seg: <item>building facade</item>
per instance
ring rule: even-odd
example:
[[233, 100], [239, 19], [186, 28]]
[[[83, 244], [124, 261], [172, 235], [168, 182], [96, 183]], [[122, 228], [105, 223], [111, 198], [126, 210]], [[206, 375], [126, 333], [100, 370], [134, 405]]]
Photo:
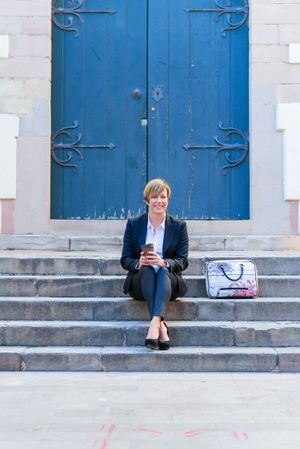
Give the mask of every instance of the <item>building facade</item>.
[[[92, 172], [77, 166], [82, 158], [88, 161], [85, 151], [102, 150], [103, 142], [84, 142], [85, 133], [91, 136], [97, 124], [96, 98], [101, 102], [101, 85], [107, 81], [106, 95], [111, 99], [111, 109], [101, 108], [101, 115], [109, 130], [122, 120], [110, 111], [121, 111], [123, 117], [136, 112], [130, 110], [143, 104], [143, 93], [147, 111], [139, 111], [138, 124], [142, 141], [147, 126], [151, 127], [146, 146], [147, 166], [138, 164], [146, 158], [125, 152], [127, 159], [113, 159], [114, 147], [122, 147], [122, 141], [118, 140], [119, 128], [115, 128], [116, 144], [108, 133], [106, 144], [106, 164], [102, 177], [108, 177], [104, 188], [100, 182], [96, 197], [100, 197], [105, 189], [108, 193], [102, 204], [107, 204], [112, 197], [122, 197], [123, 191], [121, 180], [133, 180], [127, 189], [140, 193], [144, 180], [159, 175], [169, 180], [177, 197], [191, 188], [191, 173], [197, 172], [197, 162], [205, 151], [216, 150], [223, 145], [221, 152], [231, 167], [227, 171], [239, 170], [239, 177], [226, 173], [214, 174], [215, 154], [210, 157], [206, 170], [211, 170], [207, 185], [217, 189], [212, 195], [202, 187], [201, 178], [195, 178], [191, 199], [183, 196], [182, 204], [193, 204], [188, 208], [175, 210], [176, 214], [187, 219], [190, 231], [197, 235], [296, 236], [300, 234], [300, 149], [297, 134], [300, 120], [300, 0], [275, 0], [185, 1], [175, 14], [177, 0], [163, 2], [126, 0], [120, 1], [69, 0], [65, 2], [46, 0], [2, 0], [0, 26], [0, 234], [100, 235], [122, 233], [126, 217], [140, 212], [139, 205], [142, 199], [138, 196], [132, 210], [115, 213], [116, 209], [91, 213], [94, 202], [79, 214], [84, 200], [83, 191], [91, 199], [95, 183]], [[85, 72], [104, 57], [106, 41], [100, 54], [93, 53], [94, 43], [109, 35], [108, 16], [114, 16], [110, 42], [119, 58], [119, 67], [115, 60], [99, 82], [99, 92], [89, 98], [84, 91], [73, 107], [69, 97], [63, 98], [69, 87], [75, 96], [77, 87], [83, 85], [81, 67]], [[155, 116], [167, 95], [169, 104], [166, 115], [169, 119], [167, 141], [178, 141], [183, 134], [190, 135], [194, 123], [180, 128], [188, 112], [190, 98], [198, 99], [192, 109], [199, 109], [198, 124], [203, 124], [204, 132], [212, 121], [217, 123], [208, 140], [200, 133], [182, 140], [180, 156], [166, 157], [159, 149], [160, 124], [166, 122], [164, 117]], [[185, 33], [184, 23], [191, 24], [185, 40], [192, 46], [206, 35], [212, 49], [203, 59], [207, 64], [201, 64], [201, 54], [191, 61], [190, 73], [178, 71], [187, 50], [171, 45], [164, 50], [173, 57], [174, 71], [170, 62], [165, 81], [157, 77], [156, 68], [164, 55], [159, 43]], [[121, 80], [130, 77], [130, 57], [133, 63], [147, 57], [148, 77], [143, 87], [134, 79], [130, 85], [129, 109], [120, 110]], [[226, 97], [234, 98], [229, 107], [232, 112], [224, 118], [208, 114], [208, 124], [199, 104], [210, 102], [206, 93], [213, 97], [218, 91], [218, 112], [227, 107]], [[191, 70], [198, 62], [205, 80], [210, 79], [211, 83], [199, 99], [197, 88], [199, 79]], [[195, 81], [194, 91], [186, 95], [180, 84], [189, 75], [190, 85]], [[132, 147], [138, 148], [138, 134], [131, 136], [126, 125], [124, 141], [133, 138]], [[222, 59], [222, 48], [231, 48], [230, 67]], [[229, 194], [236, 207], [230, 216], [225, 206]], [[68, 162], [71, 141], [75, 147], [76, 164]], [[133, 57], [144, 37], [147, 41], [147, 50]], [[219, 64], [212, 76], [205, 76], [212, 60]], [[212, 198], [207, 210], [199, 208], [208, 196]], [[105, 14], [105, 33], [97, 25]], [[164, 7], [166, 16], [174, 18], [164, 27]], [[80, 130], [80, 119], [92, 126]], [[162, 160], [168, 171], [156, 170]], [[249, 137], [245, 138], [244, 127], [248, 125]], [[59, 136], [64, 131], [70, 133], [59, 141]], [[171, 82], [177, 75], [179, 80], [175, 87]], [[76, 117], [77, 109], [88, 113]], [[77, 179], [81, 179], [82, 189], [78, 190]], [[226, 72], [231, 75], [226, 88]], [[82, 30], [89, 24], [90, 34]], [[244, 63], [250, 54], [246, 72]], [[121, 31], [126, 28], [126, 42]], [[120, 31], [119, 40], [112, 39]], [[93, 78], [88, 78], [87, 84], [93, 83]], [[64, 156], [59, 152], [64, 144]], [[239, 126], [230, 122], [229, 115]], [[133, 40], [137, 46], [130, 50]], [[245, 109], [250, 115], [242, 117]], [[75, 209], [67, 209], [74, 202]], [[73, 55], [78, 55], [78, 66]], [[240, 190], [245, 191], [241, 201]], [[96, 164], [91, 161], [89, 170]], [[145, 35], [145, 25], [150, 23]], [[130, 11], [134, 20], [130, 23]], [[157, 40], [160, 32], [163, 40]], [[231, 193], [227, 193], [227, 183]]]

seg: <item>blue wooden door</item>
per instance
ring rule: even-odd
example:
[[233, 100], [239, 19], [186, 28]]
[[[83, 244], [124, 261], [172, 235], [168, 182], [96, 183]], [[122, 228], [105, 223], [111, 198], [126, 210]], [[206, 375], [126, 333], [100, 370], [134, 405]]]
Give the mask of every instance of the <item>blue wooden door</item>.
[[143, 210], [142, 189], [147, 180], [159, 176], [165, 178], [171, 185], [173, 193], [170, 209], [172, 214], [189, 219], [249, 219], [248, 66], [248, 0], [238, 0], [78, 0], [61, 2], [58, 12], [58, 0], [54, 2], [53, 63], [52, 218], [124, 218], [138, 214]]
[[203, 0], [151, 0], [149, 4], [149, 117], [148, 177], [158, 176], [168, 179], [172, 186], [174, 200], [170, 205], [170, 211], [175, 215], [191, 219], [248, 219], [249, 213], [248, 116], [248, 3], [242, 0], [223, 1]]
[[[141, 200], [141, 192], [146, 181], [146, 129], [141, 121], [147, 114], [146, 109], [147, 49], [147, 0], [55, 0], [53, 4], [52, 16], [53, 23], [52, 124], [52, 218], [71, 219], [113, 219], [136, 215], [142, 211], [144, 206]], [[139, 87], [141, 93], [135, 91]]]

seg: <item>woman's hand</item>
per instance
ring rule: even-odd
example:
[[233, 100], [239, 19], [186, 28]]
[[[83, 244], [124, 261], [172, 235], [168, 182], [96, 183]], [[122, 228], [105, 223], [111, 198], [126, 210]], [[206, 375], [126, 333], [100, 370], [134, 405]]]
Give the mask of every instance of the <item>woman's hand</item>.
[[154, 251], [149, 251], [148, 250], [147, 255], [146, 257], [143, 252], [141, 252], [141, 256], [139, 262], [139, 268], [141, 268], [143, 266], [155, 265], [161, 268], [166, 266], [165, 261], [159, 257], [159, 255]]
[[143, 251], [141, 251], [140, 256], [139, 262], [138, 269], [142, 268], [144, 266], [148, 266], [151, 264], [148, 261], [146, 256], [145, 256]]

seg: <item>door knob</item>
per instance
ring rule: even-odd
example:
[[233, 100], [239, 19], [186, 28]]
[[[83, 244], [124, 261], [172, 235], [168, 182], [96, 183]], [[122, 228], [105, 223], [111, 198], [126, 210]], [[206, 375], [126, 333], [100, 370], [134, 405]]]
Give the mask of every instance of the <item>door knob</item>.
[[140, 89], [137, 88], [133, 90], [132, 95], [135, 100], [140, 100], [142, 96], [142, 93]]

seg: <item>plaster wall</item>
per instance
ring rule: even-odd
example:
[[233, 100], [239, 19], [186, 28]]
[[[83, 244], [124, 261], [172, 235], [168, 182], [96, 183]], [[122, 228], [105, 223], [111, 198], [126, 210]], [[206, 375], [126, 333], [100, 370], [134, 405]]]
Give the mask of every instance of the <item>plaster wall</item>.
[[[16, 176], [16, 198], [14, 202], [14, 214], [10, 213], [13, 221], [7, 229], [16, 234], [31, 233], [38, 234], [53, 233], [86, 235], [104, 233], [122, 233], [124, 226], [124, 221], [66, 221], [50, 220], [50, 144], [51, 58], [51, 0], [1, 0], [0, 25], [0, 36], [4, 36], [0, 45], [0, 114], [10, 114], [19, 117], [20, 125], [17, 143]], [[197, 234], [280, 234], [285, 235], [298, 234], [299, 213], [299, 198], [285, 198], [286, 173], [283, 168], [285, 155], [283, 132], [277, 129], [276, 122], [277, 104], [300, 103], [300, 65], [297, 61], [300, 38], [300, 0], [250, 0], [250, 120], [251, 216], [250, 220], [239, 222], [226, 221], [222, 222], [194, 221], [189, 223], [190, 232]], [[4, 201], [0, 194], [0, 203]]]

